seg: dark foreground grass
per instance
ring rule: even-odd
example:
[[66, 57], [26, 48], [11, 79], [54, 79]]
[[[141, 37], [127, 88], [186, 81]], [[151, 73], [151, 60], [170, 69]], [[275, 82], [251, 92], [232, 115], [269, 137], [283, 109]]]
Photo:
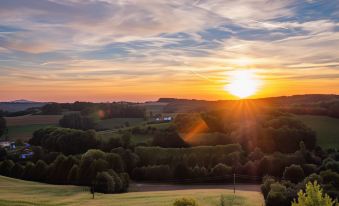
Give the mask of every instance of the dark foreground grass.
[[29, 206], [33, 205], [46, 206], [52, 205], [67, 206], [95, 205], [106, 206], [171, 206], [175, 199], [186, 197], [196, 199], [200, 206], [217, 206], [221, 195], [224, 195], [226, 205], [259, 206], [263, 205], [263, 199], [261, 193], [254, 191], [237, 191], [237, 194], [234, 199], [233, 190], [227, 189], [194, 189], [148, 192], [132, 192], [121, 194], [102, 194], [96, 193], [94, 201], [92, 198], [86, 187], [70, 186], [53, 185], [24, 181], [0, 176], [0, 206]]

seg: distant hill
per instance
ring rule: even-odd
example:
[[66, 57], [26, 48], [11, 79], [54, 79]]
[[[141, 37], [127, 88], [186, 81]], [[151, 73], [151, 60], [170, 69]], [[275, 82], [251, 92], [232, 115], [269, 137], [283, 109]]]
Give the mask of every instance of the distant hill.
[[[171, 100], [167, 106], [164, 109], [165, 112], [199, 112], [218, 109], [231, 107], [234, 103], [243, 102], [253, 103], [257, 105], [261, 105], [281, 107], [287, 107], [310, 108], [327, 109], [335, 102], [339, 102], [339, 95], [329, 94], [307, 94], [305, 95], [298, 95], [288, 96], [272, 97], [256, 99], [238, 100], [224, 100], [214, 101], [198, 100], [167, 98]], [[163, 98], [158, 99], [163, 101]]]
[[36, 102], [28, 100], [22, 99], [18, 99], [20, 100], [15, 100], [8, 103], [39, 103], [37, 102]]
[[47, 103], [41, 102], [37, 102], [21, 99], [20, 100], [16, 100], [7, 102], [0, 102], [0, 110], [6, 111], [9, 112], [16, 112], [25, 110], [30, 108], [37, 107], [41, 107], [45, 105]]

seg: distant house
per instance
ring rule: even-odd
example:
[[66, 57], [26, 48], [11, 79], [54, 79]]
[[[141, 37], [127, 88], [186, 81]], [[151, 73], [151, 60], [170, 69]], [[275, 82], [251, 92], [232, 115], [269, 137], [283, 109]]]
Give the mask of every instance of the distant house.
[[20, 158], [22, 159], [26, 159], [33, 156], [34, 153], [31, 151], [27, 153], [20, 154]]
[[173, 120], [174, 119], [170, 116], [166, 116], [164, 117], [158, 117], [154, 120], [159, 121], [163, 121], [168, 122]]
[[11, 142], [7, 141], [3, 141], [1, 142], [0, 143], [0, 148], [4, 148], [8, 147], [8, 149], [11, 145]]

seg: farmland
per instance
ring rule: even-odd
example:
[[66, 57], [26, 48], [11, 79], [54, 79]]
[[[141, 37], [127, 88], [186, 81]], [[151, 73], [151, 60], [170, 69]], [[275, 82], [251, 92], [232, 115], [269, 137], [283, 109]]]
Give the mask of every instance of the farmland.
[[308, 126], [314, 130], [317, 134], [317, 138], [318, 144], [324, 148], [339, 148], [339, 119], [329, 117], [325, 116], [305, 115], [297, 115], [296, 118], [302, 121]]
[[[226, 203], [230, 203], [233, 199], [233, 189], [223, 189], [216, 187], [216, 189], [196, 189], [174, 190], [152, 191], [144, 191], [135, 185], [131, 187], [132, 192], [121, 194], [96, 194], [94, 200], [86, 187], [70, 186], [52, 185], [26, 181], [9, 178], [0, 176], [0, 206], [9, 206], [20, 205], [24, 206], [29, 205], [62, 205], [66, 206], [71, 205], [103, 205], [120, 206], [124, 205], [153, 206], [171, 206], [175, 199], [183, 197], [188, 197], [196, 199], [200, 205], [208, 206], [217, 205], [221, 195], [224, 195]], [[260, 192], [251, 190], [245, 191], [238, 191], [235, 199], [232, 205], [255, 206], [263, 205], [263, 199]]]
[[23, 115], [25, 116], [10, 117], [6, 117], [6, 119], [8, 127], [8, 135], [11, 140], [21, 139], [27, 141], [32, 135], [35, 130], [48, 126], [53, 126], [57, 125], [59, 121], [62, 116], [60, 115]]

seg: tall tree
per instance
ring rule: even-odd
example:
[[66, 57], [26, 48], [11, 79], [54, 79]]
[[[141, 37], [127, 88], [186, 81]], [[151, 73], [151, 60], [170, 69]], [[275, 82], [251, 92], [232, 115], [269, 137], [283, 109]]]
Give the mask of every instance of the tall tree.
[[0, 118], [0, 137], [4, 134], [6, 133], [7, 129], [7, 124], [5, 118], [1, 117]]

